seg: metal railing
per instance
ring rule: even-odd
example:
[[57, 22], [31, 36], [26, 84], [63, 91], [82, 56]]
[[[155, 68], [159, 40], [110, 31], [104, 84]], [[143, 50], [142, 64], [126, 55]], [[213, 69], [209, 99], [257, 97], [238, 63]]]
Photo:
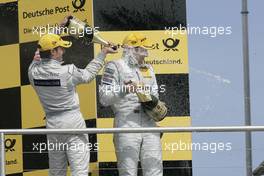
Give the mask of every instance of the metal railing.
[[161, 132], [167, 133], [182, 132], [241, 132], [264, 131], [264, 126], [221, 126], [217, 127], [167, 127], [139, 128], [97, 128], [75, 129], [0, 129], [0, 150], [1, 158], [0, 162], [1, 170], [1, 176], [5, 176], [5, 146], [4, 139], [5, 135], [9, 134], [10, 135], [33, 134], [83, 134], [87, 133], [88, 134], [96, 134], [119, 133], [138, 133]]

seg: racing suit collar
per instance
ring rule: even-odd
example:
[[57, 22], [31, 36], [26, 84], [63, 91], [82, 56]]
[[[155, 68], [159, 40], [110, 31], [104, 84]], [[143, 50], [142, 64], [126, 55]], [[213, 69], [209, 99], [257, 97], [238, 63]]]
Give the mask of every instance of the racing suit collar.
[[147, 64], [143, 63], [144, 64], [139, 64], [137, 60], [135, 58], [131, 57], [127, 56], [129, 57], [125, 57], [123, 58], [127, 64], [131, 67], [136, 67], [140, 68], [147, 67]]
[[143, 63], [144, 64], [140, 64], [139, 67], [140, 68], [149, 68], [149, 66], [147, 64]]
[[50, 58], [42, 58], [43, 63], [44, 62], [48, 62], [58, 64], [60, 65], [64, 63], [63, 59], [58, 60]]
[[124, 59], [126, 63], [128, 63], [129, 66], [133, 67], [144, 68], [148, 68], [148, 65], [144, 63], [143, 64], [139, 64], [137, 60], [133, 58], [131, 58], [125, 57]]

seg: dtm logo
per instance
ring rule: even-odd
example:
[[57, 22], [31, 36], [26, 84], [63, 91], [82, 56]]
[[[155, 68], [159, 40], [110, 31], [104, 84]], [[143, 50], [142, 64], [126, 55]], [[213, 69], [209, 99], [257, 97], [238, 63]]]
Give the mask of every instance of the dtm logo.
[[170, 38], [166, 39], [165, 41], [165, 39], [161, 40], [163, 41], [163, 45], [167, 48], [165, 49], [164, 50], [164, 51], [168, 51], [172, 49], [174, 51], [178, 51], [178, 49], [176, 48], [178, 45], [180, 41], [181, 40]]
[[83, 8], [85, 4], [86, 0], [73, 0], [72, 3], [72, 4], [75, 9], [73, 12], [75, 13], [79, 11], [80, 10], [81, 11], [85, 11], [85, 9], [83, 9]]
[[15, 151], [14, 147], [16, 143], [16, 139], [6, 139], [5, 142], [5, 146], [6, 152], [11, 151], [11, 152]]

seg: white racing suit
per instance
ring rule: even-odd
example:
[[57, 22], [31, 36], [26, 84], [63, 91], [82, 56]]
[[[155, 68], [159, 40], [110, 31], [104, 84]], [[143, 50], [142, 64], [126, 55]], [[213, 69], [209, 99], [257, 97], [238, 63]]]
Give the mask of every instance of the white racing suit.
[[[46, 115], [46, 127], [50, 129], [59, 129], [74, 128], [78, 129], [87, 127], [80, 111], [79, 98], [76, 89], [76, 85], [83, 83], [89, 83], [94, 79], [101, 68], [102, 68], [105, 56], [102, 52], [97, 57], [89, 63], [85, 69], [76, 68], [73, 64], [67, 65], [60, 65], [63, 63], [53, 59], [43, 59], [40, 61], [33, 61], [28, 70], [28, 74], [30, 82], [38, 95]], [[85, 147], [89, 144], [88, 134], [78, 135], [59, 135], [53, 134], [51, 135], [47, 135], [49, 154], [49, 176], [66, 176], [68, 162], [69, 162], [72, 174], [72, 176], [88, 176], [90, 154], [89, 148]]]
[[[105, 67], [101, 82], [100, 91], [100, 102], [105, 106], [111, 106], [111, 107], [115, 114], [114, 127], [126, 128], [129, 127], [156, 127], [156, 124], [143, 110], [136, 94], [130, 93], [129, 94], [122, 90], [123, 83], [130, 80], [138, 83], [143, 82], [145, 86], [153, 87], [150, 93], [158, 97], [157, 84], [154, 71], [151, 66], [145, 64], [140, 66], [136, 63], [130, 60], [129, 57], [123, 57], [125, 58], [114, 61], [108, 63]], [[140, 159], [143, 172], [143, 176], [163, 176], [162, 156], [160, 138], [160, 133], [119, 133], [114, 135], [114, 142], [118, 164], [119, 176], [137, 176], [138, 162]], [[144, 67], [143, 71], [141, 71], [140, 67]]]

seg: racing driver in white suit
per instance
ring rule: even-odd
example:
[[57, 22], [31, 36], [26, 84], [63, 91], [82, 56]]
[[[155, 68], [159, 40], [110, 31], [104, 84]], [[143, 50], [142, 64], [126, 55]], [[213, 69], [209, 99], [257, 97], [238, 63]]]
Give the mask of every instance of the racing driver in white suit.
[[[68, 48], [71, 46], [71, 42], [62, 40], [60, 36], [55, 34], [46, 34], [40, 38], [38, 43], [40, 52], [36, 52], [34, 59], [28, 70], [28, 74], [30, 82], [38, 95], [46, 115], [46, 127], [54, 129], [65, 129], [69, 128], [74, 129], [86, 128], [86, 124], [80, 111], [79, 98], [76, 89], [76, 85], [84, 83], [88, 83], [92, 81], [103, 66], [106, 54], [117, 52], [109, 47], [106, 47], [102, 49], [101, 53], [87, 65], [85, 69], [79, 69], [72, 64], [66, 65], [61, 65], [63, 62], [63, 54], [66, 52], [64, 48]], [[79, 135], [62, 135], [50, 134], [52, 135], [47, 135], [48, 145], [51, 144], [56, 147], [49, 151], [49, 176], [66, 176], [68, 161], [70, 165], [72, 176], [87, 176], [89, 169], [89, 159], [90, 157], [89, 148], [86, 147], [89, 141], [87, 134]], [[47, 59], [42, 57], [46, 55]]]
[[[155, 121], [146, 114], [143, 109], [136, 94], [136, 91], [139, 85], [143, 85], [149, 88], [150, 93], [156, 97], [158, 97], [158, 88], [154, 71], [150, 64], [144, 64], [144, 58], [148, 56], [148, 52], [147, 49], [151, 48], [151, 44], [147, 38], [143, 34], [137, 33], [133, 33], [125, 37], [123, 44], [124, 49], [122, 58], [118, 60], [112, 61], [106, 64], [102, 78], [99, 92], [100, 94], [100, 101], [102, 105], [111, 107], [115, 114], [114, 127], [126, 128], [137, 127], [156, 127]], [[137, 176], [138, 162], [140, 159], [143, 172], [143, 176], [163, 176], [162, 154], [161, 150], [160, 133], [116, 133], [114, 136], [114, 142], [118, 164], [119, 176]]]

